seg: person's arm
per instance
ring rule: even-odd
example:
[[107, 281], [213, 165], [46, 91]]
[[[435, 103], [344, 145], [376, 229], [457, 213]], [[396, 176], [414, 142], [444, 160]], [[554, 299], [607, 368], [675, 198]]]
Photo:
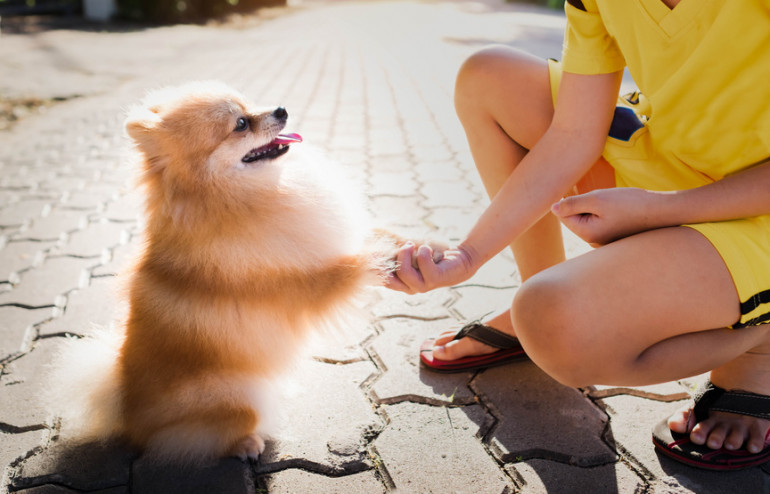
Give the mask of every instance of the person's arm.
[[566, 198], [553, 206], [552, 211], [576, 234], [591, 244], [600, 245], [643, 231], [666, 227], [728, 220], [770, 214], [770, 159], [710, 184], [695, 188], [671, 192], [656, 192], [639, 189], [616, 189], [598, 190], [581, 195]]
[[[585, 174], [601, 155], [614, 112], [622, 72], [598, 75], [579, 75], [564, 72], [553, 120], [545, 134], [518, 165], [464, 240], [457, 247], [446, 252], [442, 261], [434, 265], [429, 247], [407, 244], [397, 255], [400, 267], [388, 285], [392, 288], [409, 292], [424, 292], [440, 286], [450, 286], [467, 280], [487, 261], [501, 251], [548, 212], [552, 204], [559, 199]], [[412, 269], [411, 258], [416, 254], [419, 270]]]

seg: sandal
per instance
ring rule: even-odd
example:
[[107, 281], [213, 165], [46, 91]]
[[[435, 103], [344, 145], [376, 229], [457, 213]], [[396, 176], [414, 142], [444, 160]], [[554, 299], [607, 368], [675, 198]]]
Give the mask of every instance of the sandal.
[[514, 361], [526, 359], [527, 356], [518, 339], [493, 328], [477, 322], [473, 322], [463, 327], [452, 340], [458, 340], [464, 337], [468, 337], [499, 349], [499, 350], [490, 354], [464, 357], [456, 360], [446, 361], [434, 358], [433, 353], [434, 339], [429, 339], [423, 342], [420, 349], [420, 358], [423, 366], [433, 371], [446, 373], [472, 371], [505, 364]]
[[[759, 465], [770, 460], [770, 430], [766, 438], [766, 446], [761, 452], [754, 454], [744, 450], [712, 449], [705, 445], [698, 445], [691, 442], [688, 434], [682, 434], [671, 431], [665, 420], [653, 429], [653, 442], [658, 451], [678, 461], [694, 467], [718, 471], [737, 470]], [[728, 391], [707, 382], [704, 390], [695, 396], [694, 415], [697, 423], [708, 417], [709, 411], [721, 411], [752, 416], [764, 419], [770, 419], [770, 397], [746, 392]]]

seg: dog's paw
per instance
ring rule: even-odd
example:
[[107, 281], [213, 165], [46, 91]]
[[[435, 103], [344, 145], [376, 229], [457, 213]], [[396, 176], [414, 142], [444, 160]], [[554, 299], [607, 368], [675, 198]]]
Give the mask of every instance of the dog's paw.
[[[402, 246], [406, 243], [408, 239], [387, 230], [378, 229], [374, 231], [374, 236], [377, 241], [379, 252], [386, 261], [386, 272], [394, 271], [399, 268], [396, 259], [397, 253]], [[412, 240], [418, 247], [422, 245], [428, 245], [432, 251], [433, 262], [438, 263], [443, 259], [445, 251], [450, 247], [445, 243], [434, 240]], [[412, 259], [412, 265], [416, 270], [418, 268], [416, 255]]]
[[243, 461], [247, 461], [248, 459], [257, 460], [265, 448], [265, 442], [260, 436], [255, 433], [242, 437], [232, 448], [229, 456], [237, 457]]

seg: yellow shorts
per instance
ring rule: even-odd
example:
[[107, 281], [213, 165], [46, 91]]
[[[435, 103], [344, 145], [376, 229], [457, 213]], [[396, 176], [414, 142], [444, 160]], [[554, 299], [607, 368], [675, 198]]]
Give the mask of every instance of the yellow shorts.
[[[684, 165], [675, 157], [654, 147], [645, 124], [649, 116], [650, 107], [644, 96], [638, 92], [619, 97], [615, 113], [602, 157], [614, 168], [616, 186], [642, 188], [650, 190], [679, 190], [697, 187], [711, 183], [708, 179]], [[738, 328], [770, 323], [770, 215], [758, 217], [719, 222], [685, 225], [698, 231], [708, 239], [720, 254], [731, 274], [741, 302], [741, 318], [731, 327]], [[549, 68], [552, 96], [555, 103], [561, 75], [561, 64], [549, 59]]]

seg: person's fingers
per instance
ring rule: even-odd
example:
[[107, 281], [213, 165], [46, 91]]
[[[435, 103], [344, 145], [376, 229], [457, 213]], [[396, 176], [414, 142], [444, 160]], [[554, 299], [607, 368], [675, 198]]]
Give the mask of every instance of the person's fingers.
[[414, 291], [399, 278], [395, 271], [390, 273], [385, 280], [385, 287], [396, 291], [400, 291], [409, 294], [414, 294]]

